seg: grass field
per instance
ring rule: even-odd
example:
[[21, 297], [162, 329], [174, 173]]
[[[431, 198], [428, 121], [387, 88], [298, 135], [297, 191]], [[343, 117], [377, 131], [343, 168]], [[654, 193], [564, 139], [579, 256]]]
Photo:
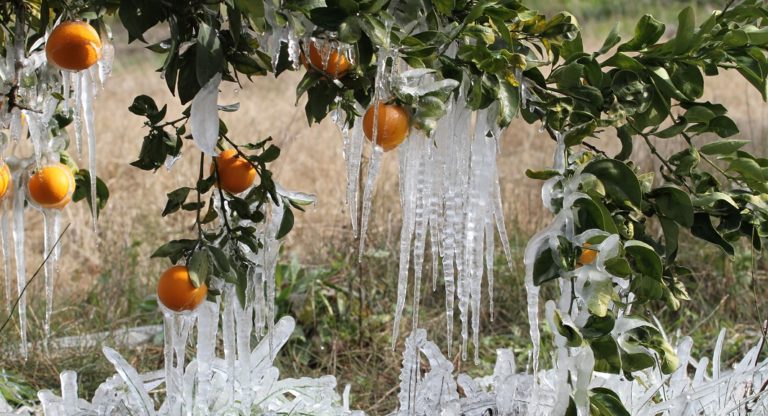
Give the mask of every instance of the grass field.
[[[275, 167], [275, 177], [284, 187], [318, 194], [318, 204], [297, 217], [296, 227], [287, 240], [278, 274], [281, 290], [277, 299], [280, 312], [295, 315], [299, 325], [294, 337], [279, 358], [285, 375], [335, 374], [341, 383], [352, 383], [352, 404], [375, 415], [393, 411], [401, 350], [390, 350], [391, 316], [394, 309], [399, 211], [395, 154], [388, 155], [377, 187], [365, 259], [358, 264], [355, 241], [344, 206], [345, 173], [339, 134], [329, 121], [313, 127], [306, 126], [302, 105], [295, 106], [293, 89], [302, 74], [286, 74], [277, 79], [259, 77], [239, 91], [226, 85], [221, 103], [241, 102], [241, 112], [223, 115], [234, 138], [242, 143], [271, 135], [284, 152]], [[135, 46], [118, 48], [115, 73], [97, 99], [98, 173], [110, 186], [112, 197], [100, 220], [98, 235], [88, 228], [90, 214], [84, 203], [66, 209], [64, 222], [74, 224], [65, 237], [53, 318], [53, 337], [77, 335], [161, 322], [153, 295], [156, 278], [168, 264], [148, 257], [161, 242], [190, 234], [194, 218], [182, 215], [160, 218], [167, 191], [194, 183], [197, 158], [191, 146], [171, 171], [143, 172], [128, 165], [138, 154], [143, 134], [141, 119], [126, 112], [135, 95], [146, 94], [169, 104], [169, 115], [182, 111], [154, 69], [158, 64], [151, 53]], [[496, 348], [511, 347], [523, 358], [529, 347], [524, 306], [522, 253], [528, 236], [548, 222], [549, 216], [542, 210], [538, 182], [525, 178], [524, 169], [550, 166], [552, 145], [545, 134], [519, 120], [506, 132], [499, 159], [508, 230], [515, 258], [511, 270], [500, 257], [496, 266], [496, 320], [483, 319], [482, 362], [479, 366], [453, 358], [460, 371], [487, 372], [493, 367]], [[681, 313], [664, 310], [659, 317], [670, 334], [693, 335], [697, 351], [711, 351], [719, 328], [729, 328], [728, 358], [740, 352], [758, 336], [761, 321], [766, 317], [766, 266], [761, 257], [753, 270], [751, 253], [743, 246], [733, 261], [725, 258], [716, 250], [687, 239], [681, 252], [698, 273], [687, 284], [693, 299]], [[58, 372], [72, 368], [80, 373], [81, 395], [90, 398], [96, 386], [114, 371], [97, 349], [43, 351], [37, 346], [26, 363], [17, 355], [17, 328], [12, 327], [0, 339], [0, 392], [17, 404], [35, 399], [34, 392], [41, 388], [58, 389]], [[567, 7], [585, 22], [588, 44], [598, 44], [616, 20], [621, 21], [624, 34], [630, 33], [638, 12], [657, 9], [669, 21], [672, 10], [692, 3], [704, 11], [707, 5], [681, 1], [539, 1], [547, 11]], [[709, 81], [706, 99], [726, 104], [742, 132], [759, 154], [765, 154], [768, 108], [753, 89], [734, 74], [726, 74]], [[444, 344], [442, 288], [433, 293], [425, 284], [421, 320], [432, 338]], [[162, 368], [161, 340], [136, 349], [120, 351], [140, 370]], [[42, 217], [30, 210], [27, 220], [29, 270], [42, 261]], [[30, 287], [32, 340], [42, 339], [43, 288], [39, 281]], [[662, 152], [668, 155], [683, 144], [673, 140], [656, 143]], [[616, 138], [604, 137], [595, 145], [617, 146]], [[650, 167], [654, 162], [641, 153], [635, 161]]]

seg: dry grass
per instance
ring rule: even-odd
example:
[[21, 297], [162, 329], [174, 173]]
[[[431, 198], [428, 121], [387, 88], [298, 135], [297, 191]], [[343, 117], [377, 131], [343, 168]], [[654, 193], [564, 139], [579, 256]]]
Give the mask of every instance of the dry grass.
[[[146, 62], [151, 52], [120, 46], [114, 75], [97, 99], [97, 171], [110, 187], [111, 199], [99, 222], [98, 238], [89, 227], [90, 213], [85, 203], [67, 208], [63, 217], [74, 225], [65, 237], [54, 311], [54, 337], [134, 325], [158, 319], [145, 298], [152, 295], [156, 278], [167, 264], [148, 256], [162, 241], [190, 235], [193, 218], [182, 214], [160, 219], [167, 191], [195, 182], [198, 152], [187, 142], [183, 158], [169, 171], [145, 173], [128, 165], [138, 154], [144, 133], [140, 118], [126, 112], [134, 96], [144, 93], [169, 106], [169, 116], [182, 110], [154, 70], [157, 62]], [[369, 246], [389, 255], [387, 259], [370, 259], [370, 266], [353, 264], [354, 242], [344, 202], [345, 174], [340, 135], [329, 121], [310, 128], [305, 122], [302, 103], [296, 108], [294, 88], [301, 74], [284, 74], [278, 79], [259, 77], [238, 92], [230, 85], [223, 87], [221, 103], [241, 102], [241, 111], [223, 115], [235, 140], [243, 143], [271, 135], [284, 152], [274, 167], [276, 179], [287, 188], [318, 194], [318, 204], [297, 218], [296, 227], [287, 240], [285, 258], [296, 257], [304, 264], [324, 265], [332, 261], [347, 263], [330, 278], [342, 286], [352, 285], [351, 278], [364, 287], [383, 286], [369, 294], [364, 303], [384, 314], [394, 298], [391, 282], [396, 278], [395, 243], [400, 228], [395, 154], [388, 155], [378, 183], [369, 235]], [[291, 349], [284, 358], [287, 373], [332, 372], [370, 392], [356, 389], [358, 402], [378, 413], [391, 406], [398, 356], [388, 348], [389, 323], [385, 316], [379, 325], [359, 330], [361, 341], [355, 345], [333, 342], [329, 345], [310, 345], [307, 350]], [[499, 165], [508, 228], [515, 247], [522, 248], [526, 237], [550, 220], [540, 204], [539, 183], [524, 177], [524, 169], [550, 166], [553, 144], [538, 128], [517, 120], [507, 131], [502, 144]], [[742, 322], [737, 334], [755, 334], [759, 317], [752, 306], [743, 306], [750, 295], [732, 292], [734, 287], [746, 288], [740, 268], [722, 259], [725, 277], [695, 283], [696, 312], [689, 316], [672, 315], [671, 326], [712, 334], [719, 326]], [[753, 141], [752, 150], [765, 155], [768, 109], [753, 88], [732, 73], [708, 81], [706, 99], [725, 104], [742, 131], [742, 137]], [[97, 381], [110, 372], [102, 359], [87, 361], [96, 351], [43, 354], [39, 349], [28, 363], [20, 362], [10, 349], [16, 342], [16, 331], [9, 331], [0, 343], [0, 368], [12, 369], [39, 385], [55, 388], [55, 375], [62, 370], [87, 363], [91, 367], [75, 368]], [[499, 318], [484, 339], [484, 357], [491, 360], [493, 348], [525, 338], [525, 326], [503, 326], [505, 322], [521, 322], [521, 256], [517, 252], [515, 269], [503, 271], [498, 284], [511, 287], [498, 295]], [[39, 263], [42, 247], [41, 216], [30, 211], [27, 222], [29, 270]], [[135, 364], [143, 368], [160, 368], [156, 355], [143, 350], [127, 352]], [[42, 287], [39, 281], [29, 289], [33, 312], [42, 310]], [[440, 315], [437, 311], [425, 320], [437, 338], [442, 340]], [[674, 139], [657, 143], [662, 153], [670, 155], [684, 144]], [[610, 133], [593, 144], [615, 149], [619, 143]], [[635, 161], [648, 167], [658, 164], [641, 148]], [[425, 299], [425, 309], [440, 310], [442, 302], [440, 296]], [[713, 254], [691, 245], [690, 259], [703, 259]], [[33, 339], [40, 339], [40, 321], [33, 319]], [[310, 369], [301, 354], [311, 354], [315, 358]], [[714, 309], [714, 317], [703, 319]], [[698, 321], [684, 324], [691, 317]]]

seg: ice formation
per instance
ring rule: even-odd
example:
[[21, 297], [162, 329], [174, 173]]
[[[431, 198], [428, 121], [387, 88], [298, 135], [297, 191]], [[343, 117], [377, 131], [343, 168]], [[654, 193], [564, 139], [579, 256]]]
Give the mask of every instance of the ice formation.
[[[214, 276], [211, 285], [223, 293], [215, 303], [207, 301], [193, 312], [176, 313], [163, 308], [165, 366], [164, 370], [140, 374], [115, 351], [107, 347], [102, 348], [105, 356], [115, 367], [117, 374], [101, 384], [90, 403], [77, 397], [76, 373], [69, 371], [62, 373], [61, 397], [47, 390], [38, 393], [45, 415], [52, 416], [90, 414], [145, 415], [179, 415], [278, 414], [357, 415], [362, 413], [349, 411], [348, 390], [343, 400], [336, 391], [336, 379], [331, 376], [316, 378], [280, 379], [279, 371], [273, 364], [279, 350], [288, 340], [296, 325], [292, 318], [284, 317], [275, 324], [274, 298], [276, 261], [280, 243], [274, 238], [283, 214], [281, 206], [271, 205], [266, 224], [251, 224], [258, 227], [264, 247], [259, 253], [249, 252], [255, 265], [251, 273], [245, 306], [240, 304], [233, 285]], [[185, 363], [185, 352], [192, 336], [196, 339], [196, 357], [190, 363]], [[280, 195], [305, 201], [310, 198], [306, 195], [280, 190]], [[154, 393], [164, 388], [166, 394], [163, 403], [155, 403]], [[223, 356], [216, 353], [219, 338], [223, 345]], [[219, 205], [220, 215], [231, 215]], [[256, 346], [251, 345], [254, 338], [260, 340]], [[249, 250], [248, 246], [240, 246], [240, 250]]]
[[[466, 107], [464, 98], [461, 94], [457, 99], [449, 101], [446, 115], [438, 123], [430, 138], [414, 128], [409, 137], [398, 149], [401, 206], [403, 215], [400, 243], [397, 301], [393, 334], [393, 345], [397, 340], [408, 291], [409, 267], [413, 265], [413, 329], [418, 327], [419, 305], [427, 252], [431, 261], [432, 289], [436, 288], [441, 266], [446, 298], [446, 338], [449, 353], [452, 347], [455, 304], [457, 300], [461, 325], [461, 350], [465, 359], [471, 330], [475, 361], [479, 360], [478, 349], [483, 275], [487, 277], [490, 303], [492, 309], [493, 282], [494, 230], [498, 229], [507, 257], [509, 252], [504, 223], [496, 159], [500, 132], [495, 126], [497, 111], [496, 107], [474, 112]], [[366, 142], [358, 118], [353, 129], [347, 129], [337, 114], [336, 121], [342, 128], [344, 152], [347, 168], [347, 202], [354, 226], [359, 221], [360, 251], [362, 256], [374, 185], [383, 154], [381, 147], [372, 145], [363, 191], [360, 219], [357, 214], [361, 159]], [[380, 49], [377, 79], [387, 80], [378, 83], [373, 106], [396, 82], [399, 89], [421, 94], [440, 89], [457, 87], [452, 80], [435, 81], [429, 70], [413, 70], [402, 72], [386, 67], [387, 58], [397, 58]], [[374, 120], [374, 138], [378, 123]]]
[[[29, 47], [29, 54], [24, 48], [24, 26], [17, 23], [13, 47], [6, 48], [6, 54], [0, 60], [0, 79], [4, 96], [13, 92], [14, 106], [10, 108], [11, 100], [5, 100], [0, 107], [0, 129], [7, 130], [10, 140], [0, 140], [0, 158], [11, 168], [13, 180], [13, 191], [1, 202], [3, 211], [0, 215], [0, 229], [2, 236], [2, 247], [5, 297], [9, 300], [21, 295], [18, 304], [22, 355], [27, 356], [27, 338], [26, 297], [22, 292], [27, 282], [26, 260], [24, 254], [24, 211], [26, 196], [26, 182], [31, 171], [49, 163], [59, 163], [59, 153], [65, 149], [66, 133], [52, 135], [53, 118], [58, 109], [62, 109], [73, 116], [77, 150], [81, 157], [82, 135], [87, 139], [90, 176], [91, 201], [96, 201], [96, 163], [93, 100], [99, 89], [111, 72], [113, 49], [107, 40], [103, 41], [103, 53], [97, 65], [79, 72], [61, 71], [48, 64], [43, 47], [46, 37], [42, 37]], [[61, 248], [58, 244], [43, 268], [46, 304], [44, 320], [44, 331], [46, 339], [50, 333], [50, 326], [53, 303], [53, 290], [58, 259]], [[55, 209], [45, 209], [37, 207], [44, 216], [44, 248], [43, 257], [47, 256], [59, 234], [60, 226], [60, 212]], [[9, 247], [13, 239], [16, 282], [16, 292], [12, 293], [11, 277], [9, 272], [12, 256]], [[33, 153], [23, 156], [17, 154], [20, 140], [29, 138]], [[92, 203], [93, 226], [95, 231], [97, 203]]]
[[[564, 414], [564, 409], [558, 409], [564, 396], [566, 403], [569, 395], [562, 396], [557, 386], [562, 380], [562, 368], [557, 368], [541, 371], [536, 375], [516, 372], [515, 356], [511, 350], [499, 349], [493, 374], [473, 379], [465, 374], [452, 375], [453, 368], [432, 342], [426, 340], [424, 330], [418, 330], [407, 338], [401, 378], [400, 406], [395, 416], [457, 415], [539, 415]], [[595, 373], [574, 384], [583, 390], [583, 398], [601, 388], [608, 388], [616, 392], [632, 416], [652, 416], [662, 414], [670, 416], [768, 414], [768, 397], [765, 393], [768, 385], [768, 360], [757, 361], [765, 339], [760, 339], [733, 368], [720, 372], [720, 360], [725, 330], [722, 331], [712, 358], [704, 357], [697, 360], [690, 356], [692, 338], [684, 337], [678, 340], [676, 351], [681, 360], [681, 367], [671, 375], [662, 376], [654, 369], [633, 373], [633, 381], [615, 374]], [[589, 366], [584, 357], [570, 357], [557, 365], [578, 368]], [[429, 370], [422, 374], [418, 360], [423, 354], [429, 362]], [[529, 406], [534, 394], [538, 395], [536, 407]], [[581, 409], [580, 414], [589, 414], [589, 410]], [[408, 354], [415, 349], [419, 355]], [[458, 393], [457, 386], [461, 387], [462, 395]]]

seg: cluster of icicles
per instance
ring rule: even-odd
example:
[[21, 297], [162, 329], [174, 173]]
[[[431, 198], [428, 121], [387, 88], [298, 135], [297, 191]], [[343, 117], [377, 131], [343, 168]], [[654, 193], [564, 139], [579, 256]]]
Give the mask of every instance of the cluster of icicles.
[[[113, 349], [104, 346], [104, 355], [115, 367], [117, 374], [100, 385], [91, 402], [78, 398], [76, 375], [72, 370], [61, 373], [61, 397], [45, 389], [38, 393], [44, 413], [49, 416], [102, 415], [178, 416], [191, 414], [208, 415], [265, 414], [359, 415], [349, 410], [349, 386], [341, 398], [336, 391], [336, 379], [331, 376], [316, 378], [280, 379], [279, 370], [272, 364], [278, 352], [288, 340], [296, 325], [292, 318], [284, 317], [274, 324], [274, 312], [267, 304], [275, 300], [267, 294], [274, 291], [274, 281], [280, 242], [274, 239], [283, 215], [282, 207], [272, 205], [267, 212], [269, 219], [266, 224], [256, 225], [265, 247], [258, 253], [252, 253], [255, 266], [249, 273], [250, 284], [245, 307], [239, 303], [233, 284], [214, 277], [210, 285], [223, 293], [215, 302], [206, 301], [194, 311], [180, 313], [163, 309], [165, 369], [141, 374]], [[194, 334], [196, 339], [196, 357], [189, 364], [185, 360], [186, 348]], [[153, 395], [164, 390], [164, 399], [157, 408]], [[223, 357], [217, 354], [217, 339], [223, 340]], [[3, 404], [0, 399], [0, 412], [12, 410]], [[251, 345], [254, 335], [260, 340], [256, 346]], [[16, 414], [25, 414], [26, 409], [18, 409]]]
[[[0, 243], [3, 262], [3, 279], [7, 313], [11, 313], [11, 303], [18, 297], [19, 330], [21, 337], [21, 351], [25, 358], [28, 353], [26, 297], [23, 291], [27, 283], [27, 271], [24, 251], [25, 241], [24, 210], [27, 199], [26, 184], [31, 172], [46, 165], [59, 162], [59, 152], [66, 149], [69, 141], [66, 132], [62, 130], [59, 135], [53, 136], [50, 129], [55, 113], [61, 110], [73, 116], [77, 157], [82, 159], [83, 141], [87, 142], [90, 177], [91, 200], [96, 202], [96, 165], [94, 111], [93, 100], [111, 74], [114, 51], [112, 45], [104, 41], [101, 48], [101, 56], [97, 64], [85, 70], [75, 72], [58, 69], [48, 63], [42, 47], [47, 40], [49, 32], [28, 49], [33, 52], [26, 54], [23, 25], [17, 24], [14, 44], [6, 48], [6, 54], [0, 58], [0, 90], [6, 96], [14, 87], [16, 105], [9, 108], [9, 100], [0, 103], [0, 164], [7, 163], [12, 175], [12, 188], [4, 198], [0, 199]], [[44, 220], [44, 257], [50, 255], [44, 266], [44, 278], [46, 305], [44, 328], [46, 342], [50, 332], [50, 325], [53, 303], [53, 288], [61, 246], [53, 247], [60, 234], [61, 210], [54, 208], [43, 208], [30, 204], [42, 212]], [[25, 138], [30, 140], [33, 150], [31, 155], [21, 156], [16, 152]], [[16, 292], [12, 289], [11, 274], [12, 258], [15, 264]], [[96, 203], [92, 207], [93, 228], [96, 232]]]
[[[497, 360], [492, 375], [474, 378], [462, 373], [454, 377], [452, 363], [441, 354], [438, 347], [426, 339], [426, 332], [420, 328], [407, 338], [400, 380], [399, 409], [395, 416], [453, 415], [473, 416], [490, 415], [542, 415], [564, 414], [555, 410], [563, 394], [558, 389], [559, 369], [542, 371], [535, 375], [527, 372], [518, 374], [514, 353], [507, 349], [497, 349]], [[731, 370], [722, 369], [721, 356], [725, 338], [725, 330], [721, 330], [712, 358], [704, 357], [697, 359], [691, 356], [692, 341], [691, 337], [683, 337], [677, 341], [676, 352], [680, 359], [680, 367], [670, 375], [662, 376], [654, 369], [633, 373], [634, 379], [629, 380], [622, 376], [604, 373], [589, 374], [586, 385], [588, 389], [607, 388], [615, 392], [632, 416], [666, 415], [670, 416], [768, 414], [768, 396], [765, 392], [768, 381], [768, 359], [759, 363], [758, 358], [765, 339], [760, 339]], [[422, 374], [419, 359], [423, 356], [429, 364], [429, 371]]]
[[[398, 147], [400, 194], [402, 212], [397, 299], [393, 336], [393, 345], [397, 340], [408, 291], [409, 267], [414, 266], [412, 328], [418, 328], [420, 295], [428, 248], [430, 254], [433, 291], [441, 280], [445, 288], [447, 347], [450, 354], [452, 346], [455, 304], [457, 299], [461, 324], [461, 354], [466, 360], [471, 326], [475, 361], [479, 360], [478, 352], [482, 279], [486, 275], [492, 320], [493, 314], [493, 265], [495, 230], [499, 232], [504, 251], [509, 261], [510, 253], [504, 223], [496, 159], [501, 133], [497, 126], [498, 105], [474, 112], [465, 106], [464, 87], [450, 80], [435, 80], [433, 70], [402, 70], [396, 51], [381, 48], [377, 58], [378, 65], [373, 104], [374, 109], [389, 96], [392, 87], [422, 95], [446, 87], [449, 81], [460, 90], [459, 97], [447, 101], [447, 114], [438, 121], [432, 135], [428, 137], [420, 130], [412, 127], [409, 137]], [[360, 256], [365, 252], [365, 239], [376, 181], [385, 152], [379, 145], [372, 144], [365, 173], [362, 161], [367, 143], [360, 118], [350, 130], [339, 111], [333, 116], [343, 135], [343, 147], [347, 170], [347, 203], [353, 227], [360, 239]], [[373, 137], [377, 137], [378, 122], [374, 111]], [[361, 202], [359, 181], [364, 174]], [[358, 212], [359, 201], [363, 211]]]

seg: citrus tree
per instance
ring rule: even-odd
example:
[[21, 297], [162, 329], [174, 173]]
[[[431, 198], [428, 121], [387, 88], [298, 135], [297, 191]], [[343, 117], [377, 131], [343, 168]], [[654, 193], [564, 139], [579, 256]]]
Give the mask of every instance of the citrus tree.
[[[585, 50], [578, 21], [567, 11], [548, 17], [515, 0], [324, 0], [220, 0], [181, 2], [138, 0], [17, 0], [0, 5], [3, 29], [2, 46], [7, 63], [2, 74], [4, 98], [2, 120], [15, 141], [25, 114], [36, 156], [24, 164], [6, 146], [0, 191], [14, 189], [14, 227], [27, 199], [45, 210], [56, 209], [71, 197], [104, 203], [109, 193], [96, 176], [76, 168], [63, 135], [70, 121], [93, 136], [88, 114], [92, 85], [103, 72], [92, 70], [104, 55], [109, 22], [119, 22], [127, 30], [130, 42], [143, 42], [148, 30], [159, 27], [168, 37], [146, 48], [165, 57], [160, 71], [169, 89], [186, 108], [181, 114], [168, 115], [167, 106], [147, 96], [137, 96], [128, 110], [144, 119], [147, 133], [133, 167], [152, 172], [180, 157], [183, 146], [197, 146], [184, 157], [199, 157], [199, 175], [186, 186], [169, 192], [163, 216], [186, 210], [195, 216], [196, 232], [188, 238], [166, 242], [153, 254], [175, 264], [159, 279], [158, 296], [167, 313], [190, 313], [205, 299], [236, 298], [240, 305], [257, 303], [267, 309], [257, 313], [268, 326], [274, 322], [274, 280], [254, 277], [269, 238], [281, 239], [292, 229], [294, 213], [311, 199], [279, 188], [268, 167], [281, 153], [267, 138], [232, 139], [218, 112], [236, 112], [237, 106], [218, 106], [217, 99], [221, 83], [241, 83], [254, 76], [299, 70], [306, 72], [296, 87], [298, 97], [307, 96], [305, 112], [310, 125], [332, 115], [344, 132], [358, 127], [371, 142], [373, 158], [417, 140], [432, 142], [443, 118], [457, 105], [489, 116], [481, 137], [496, 137], [517, 117], [542, 126], [556, 144], [554, 167], [527, 171], [529, 178], [544, 180], [544, 205], [554, 213], [553, 223], [529, 242], [526, 252], [528, 307], [534, 351], [534, 372], [538, 370], [539, 286], [557, 283], [561, 296], [546, 303], [546, 314], [557, 345], [558, 395], [556, 414], [627, 414], [617, 394], [608, 389], [588, 389], [594, 371], [632, 376], [643, 369], [657, 368], [667, 375], [678, 367], [675, 352], [646, 314], [664, 305], [677, 309], [688, 299], [684, 282], [693, 272], [677, 260], [681, 232], [713, 244], [732, 256], [737, 240], [746, 239], [758, 252], [768, 232], [765, 178], [768, 161], [749, 152], [725, 106], [702, 100], [706, 77], [735, 70], [767, 98], [768, 7], [759, 0], [730, 1], [697, 24], [692, 8], [681, 11], [672, 37], [664, 24], [648, 14], [639, 20], [630, 39], [622, 39], [614, 28], [597, 51]], [[641, 146], [661, 162], [660, 172], [643, 171], [632, 157]], [[660, 140], [680, 141], [685, 150], [663, 156], [654, 145]], [[605, 144], [588, 139], [618, 140], [622, 151], [610, 155]], [[444, 263], [442, 272], [453, 276], [454, 262]]]

